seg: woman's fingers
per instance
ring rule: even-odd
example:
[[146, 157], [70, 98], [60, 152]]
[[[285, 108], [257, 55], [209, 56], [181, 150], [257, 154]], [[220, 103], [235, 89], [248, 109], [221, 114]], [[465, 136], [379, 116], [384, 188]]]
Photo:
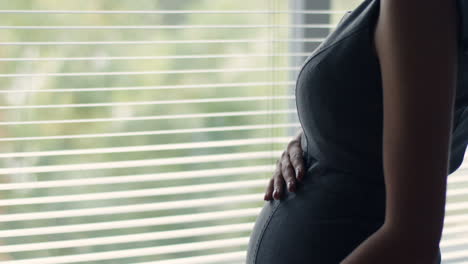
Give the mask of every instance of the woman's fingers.
[[274, 198], [272, 198], [273, 188], [274, 178], [271, 178], [268, 183], [265, 194], [264, 199], [264, 200], [268, 201]]
[[280, 190], [283, 184], [282, 183], [281, 169], [280, 164], [281, 164], [280, 160], [277, 160], [276, 164], [276, 168], [273, 174], [273, 176], [269, 181], [265, 192], [264, 199], [265, 200], [279, 199], [281, 192]]
[[302, 147], [301, 149], [300, 138], [301, 134], [297, 134], [299, 135], [291, 141], [288, 145], [286, 150], [282, 154], [280, 159], [276, 163], [276, 168], [273, 176], [268, 183], [265, 193], [264, 198], [267, 201], [273, 199], [279, 200], [283, 194], [283, 190], [285, 183], [290, 192], [296, 192], [296, 181], [302, 181], [305, 173], [305, 167]]
[[289, 160], [294, 168], [296, 179], [301, 182], [303, 178], [305, 173], [305, 166], [304, 162], [303, 151], [300, 144], [300, 141], [294, 141], [289, 144], [287, 149], [288, 151], [289, 156]]
[[273, 177], [274, 183], [273, 199], [279, 200], [282, 195], [284, 183], [284, 180], [281, 174], [281, 160], [277, 160], [277, 166]]
[[290, 192], [294, 192], [296, 189], [296, 184], [294, 168], [291, 162], [290, 163], [290, 158], [288, 152], [284, 151], [281, 160], [281, 173], [285, 182], [286, 182], [287, 187]]

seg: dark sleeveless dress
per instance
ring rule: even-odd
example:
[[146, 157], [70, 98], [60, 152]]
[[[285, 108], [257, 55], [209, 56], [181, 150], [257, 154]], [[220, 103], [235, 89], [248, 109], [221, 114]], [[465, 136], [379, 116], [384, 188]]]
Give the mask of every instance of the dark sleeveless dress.
[[[305, 61], [297, 78], [296, 89], [296, 105], [305, 137], [301, 141], [307, 172], [302, 183], [298, 184], [296, 192], [290, 193], [285, 187], [285, 194], [280, 201], [275, 200], [266, 202], [256, 221], [247, 250], [247, 264], [337, 264], [383, 224], [385, 213], [385, 188], [383, 170], [382, 147], [383, 96], [380, 67], [373, 40], [374, 30], [379, 13], [380, 0], [366, 0], [343, 17], [337, 27]], [[459, 67], [450, 158], [450, 175], [461, 165], [468, 141], [468, 0], [453, 0], [458, 3], [459, 19]]]

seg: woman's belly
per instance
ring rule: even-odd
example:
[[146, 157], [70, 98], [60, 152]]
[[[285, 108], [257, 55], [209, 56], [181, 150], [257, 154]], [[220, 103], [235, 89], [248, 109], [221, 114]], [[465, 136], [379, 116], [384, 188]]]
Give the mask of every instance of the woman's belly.
[[342, 175], [331, 170], [320, 170], [313, 167], [308, 170], [307, 174], [295, 193], [291, 193], [286, 190], [283, 198], [279, 201], [275, 200], [266, 202], [256, 221], [249, 243], [247, 255], [247, 264], [305, 263], [336, 264], [373, 233], [383, 224], [385, 208], [384, 192], [383, 194], [371, 186], [360, 186], [347, 180], [340, 180], [344, 177], [353, 175]]

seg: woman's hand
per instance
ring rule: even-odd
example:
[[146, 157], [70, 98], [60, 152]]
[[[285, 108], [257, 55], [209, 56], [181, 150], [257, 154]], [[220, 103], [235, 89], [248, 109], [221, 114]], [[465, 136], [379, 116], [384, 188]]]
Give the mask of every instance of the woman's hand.
[[287, 148], [283, 152], [280, 159], [277, 160], [276, 169], [268, 184], [264, 198], [267, 201], [274, 199], [278, 200], [282, 197], [284, 185], [286, 184], [289, 191], [293, 193], [296, 189], [296, 180], [300, 182], [303, 178], [305, 173], [305, 166], [303, 158], [303, 151], [301, 147], [301, 136], [303, 136], [302, 128], [299, 133], [288, 143]]

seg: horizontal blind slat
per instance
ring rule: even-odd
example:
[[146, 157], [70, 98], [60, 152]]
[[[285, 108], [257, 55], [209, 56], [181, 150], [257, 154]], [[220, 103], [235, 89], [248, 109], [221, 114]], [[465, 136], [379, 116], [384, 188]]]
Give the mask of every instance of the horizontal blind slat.
[[257, 193], [253, 194], [225, 196], [220, 196], [213, 198], [194, 199], [152, 203], [118, 206], [111, 206], [94, 208], [62, 210], [58, 211], [48, 211], [28, 213], [20, 213], [0, 215], [0, 222], [8, 222], [34, 220], [76, 217], [84, 216], [107, 215], [142, 212], [179, 209], [230, 204], [233, 203], [239, 204], [249, 202], [259, 202], [263, 201], [263, 193]]
[[102, 231], [106, 230], [131, 228], [156, 226], [176, 224], [185, 224], [206, 221], [211, 221], [249, 217], [254, 217], [259, 213], [262, 208], [251, 208], [231, 210], [209, 212], [190, 214], [182, 214], [167, 216], [126, 220], [91, 223], [42, 227], [5, 230], [0, 230], [0, 236], [4, 238], [11, 237], [20, 237], [40, 235], [62, 234], [78, 232]]
[[[466, 225], [460, 225], [450, 226], [444, 227], [443, 231], [443, 235], [445, 236], [452, 235], [457, 235], [468, 232], [468, 224], [464, 224]], [[451, 240], [450, 238], [449, 241]]]
[[468, 201], [464, 202], [451, 202], [446, 205], [446, 210], [447, 212], [454, 211], [463, 210], [468, 209]]
[[177, 194], [202, 193], [212, 191], [228, 190], [242, 188], [262, 187], [267, 185], [267, 180], [262, 179], [262, 180], [228, 181], [221, 183], [200, 184], [194, 185], [183, 185], [175, 187], [156, 188], [148, 189], [133, 190], [109, 192], [77, 194], [73, 195], [49, 196], [25, 198], [4, 199], [0, 200], [0, 206], [30, 205], [35, 204], [46, 204], [72, 202], [87, 201], [130, 198], [148, 197], [152, 197]]
[[219, 261], [238, 261], [239, 264], [244, 262], [246, 258], [246, 251], [235, 251], [237, 252], [224, 253], [190, 257], [173, 259], [160, 261], [142, 262], [134, 263], [137, 264], [208, 264], [215, 263], [219, 264]]
[[239, 175], [264, 172], [271, 172], [275, 169], [275, 165], [263, 165], [261, 166], [226, 167], [214, 169], [202, 170], [188, 170], [173, 172], [129, 175], [115, 176], [109, 176], [93, 178], [88, 178], [84, 181], [81, 179], [59, 180], [42, 181], [15, 183], [6, 183], [0, 184], [0, 190], [12, 190], [29, 189], [48, 188], [69, 187], [89, 185], [115, 184], [120, 183], [154, 182], [166, 180], [175, 180], [197, 178], [220, 177], [230, 175]]
[[282, 96], [281, 95], [277, 96], [254, 96], [250, 97], [246, 96], [242, 97], [209, 98], [197, 99], [164, 100], [150, 101], [126, 102], [97, 103], [77, 104], [64, 104], [42, 105], [24, 105], [4, 106], [0, 106], [0, 110], [21, 109], [29, 109], [52, 108], [58, 108], [62, 109], [71, 108], [94, 107], [107, 107], [118, 106], [141, 105], [156, 105], [179, 104], [204, 103], [233, 102], [254, 101], [274, 100], [289, 99], [295, 99], [295, 96], [290, 95], [286, 95]]
[[458, 214], [447, 215], [444, 220], [444, 222], [447, 226], [448, 223], [449, 225], [456, 224], [464, 223], [464, 222], [468, 221], [468, 214], [464, 213], [456, 213]]
[[269, 137], [267, 138], [260, 138], [240, 139], [194, 142], [188, 142], [169, 144], [146, 145], [142, 146], [130, 146], [118, 147], [86, 149], [57, 150], [47, 151], [22, 152], [0, 153], [0, 158], [38, 157], [49, 156], [78, 155], [93, 154], [116, 153], [136, 152], [169, 150], [186, 149], [210, 148], [217, 147], [239, 146], [248, 145], [269, 144], [278, 143], [287, 143], [291, 141], [291, 137]]
[[123, 91], [146, 90], [175, 90], [192, 89], [215, 88], [249, 87], [273, 86], [290, 85], [294, 85], [296, 81], [284, 81], [282, 82], [253, 82], [231, 83], [210, 83], [206, 84], [174, 85], [143, 86], [121, 87], [100, 87], [82, 88], [48, 89], [32, 89], [10, 90], [0, 90], [0, 93], [42, 93], [65, 92], [85, 92], [108, 91]]
[[446, 191], [447, 193], [447, 197], [459, 196], [468, 195], [468, 188], [451, 188]]
[[73, 255], [38, 258], [21, 260], [6, 261], [2, 264], [52, 264], [67, 263], [81, 261], [90, 261], [105, 260], [119, 258], [138, 257], [136, 256], [155, 255], [199, 250], [208, 249], [213, 249], [234, 246], [244, 246], [248, 244], [249, 237], [242, 237], [240, 238], [235, 238], [200, 242], [186, 243], [172, 245], [162, 246], [131, 249], [127, 249], [116, 251], [110, 251], [94, 253], [89, 253]]
[[448, 240], [443, 240], [440, 242], [440, 246], [441, 248], [445, 248], [464, 245], [466, 246], [464, 247], [468, 246], [468, 238], [451, 238]]
[[42, 166], [20, 167], [0, 168], [0, 174], [38, 173], [47, 172], [81, 171], [103, 169], [128, 168], [135, 167], [158, 166], [181, 164], [203, 163], [208, 162], [218, 162], [239, 160], [269, 158], [275, 158], [280, 155], [282, 151], [266, 151], [262, 152], [248, 152], [229, 154], [202, 155], [192, 156], [188, 159], [187, 157], [165, 158], [153, 159], [116, 161], [108, 162], [86, 163], [66, 165], [52, 165]]
[[21, 42], [0, 42], [0, 46], [67, 46], [74, 45], [72, 46], [87, 45], [137, 45], [160, 44], [208, 44], [212, 43], [216, 44], [231, 43], [255, 43], [288, 42], [299, 42], [303, 43], [308, 42], [322, 42], [325, 38], [307, 38], [301, 39], [295, 38], [297, 39], [275, 39], [271, 40], [267, 39], [204, 39], [182, 40], [163, 40], [141, 41], [53, 41], [31, 42], [27, 41]]
[[0, 13], [9, 14], [278, 14], [282, 13], [287, 14], [337, 14], [346, 13], [346, 10], [322, 10], [316, 9], [318, 10], [0, 10]]
[[209, 235], [216, 235], [235, 232], [243, 232], [250, 231], [255, 223], [240, 223], [242, 224], [220, 225], [196, 228], [187, 228], [174, 230], [155, 232], [151, 232], [127, 235], [122, 235], [102, 237], [68, 240], [64, 240], [49, 242], [29, 243], [4, 246], [0, 245], [0, 253], [5, 253], [26, 251], [39, 250], [47, 250], [63, 248], [78, 247], [101, 245], [111, 245], [121, 243], [141, 242], [168, 239]]
[[334, 24], [277, 24], [273, 25], [265, 24], [259, 24], [255, 25], [251, 24], [232, 24], [230, 25], [227, 24], [223, 25], [135, 25], [101, 26], [35, 26], [31, 25], [27, 26], [13, 26], [1, 25], [0, 30], [111, 30], [115, 29], [122, 30], [137, 30], [160, 29], [181, 29], [185, 30], [192, 29], [245, 29], [274, 28], [278, 29], [279, 28], [323, 28], [327, 29], [334, 28], [338, 25]]
[[[468, 182], [468, 174], [463, 174], [465, 175], [451, 175], [448, 177], [447, 178], [447, 182], [448, 184], [452, 184], [459, 183]], [[461, 168], [456, 172], [464, 172], [463, 168]], [[467, 162], [466, 158], [463, 158], [465, 159], [461, 162], [463, 163]]]
[[277, 123], [275, 124], [256, 125], [234, 126], [214, 127], [210, 127], [187, 129], [158, 130], [154, 131], [121, 132], [113, 133], [85, 134], [64, 135], [50, 136], [22, 137], [8, 137], [0, 138], [0, 142], [3, 141], [7, 141], [11, 142], [18, 141], [29, 141], [44, 140], [67, 139], [76, 139], [110, 137], [140, 136], [149, 135], [179, 134], [188, 133], [222, 132], [248, 130], [264, 129], [279, 128], [296, 127], [300, 127], [300, 123]]
[[286, 56], [295, 57], [305, 57], [311, 54], [308, 52], [304, 52], [300, 53], [276, 53], [266, 54], [262, 53], [252, 54], [210, 54], [188, 55], [170, 55], [162, 56], [164, 55], [154, 56], [117, 56], [95, 57], [33, 57], [1, 58], [0, 56], [0, 61], [76, 61], [99, 60], [140, 60], [175, 59], [216, 59], [231, 58], [248, 57], [246, 58], [255, 57], [288, 57]]
[[182, 70], [140, 71], [111, 72], [79, 72], [57, 73], [26, 73], [4, 74], [0, 74], [0, 78], [23, 77], [47, 77], [45, 76], [54, 77], [74, 77], [91, 76], [95, 76], [136, 75], [143, 75], [164, 74], [162, 75], [171, 74], [190, 74], [213, 73], [218, 73], [241, 72], [257, 72], [284, 71], [292, 71], [299, 70], [301, 67], [282, 67], [264, 68], [259, 67], [257, 68], [226, 68], [218, 69], [220, 68], [212, 69], [198, 69]]
[[157, 120], [168, 120], [179, 119], [200, 118], [222, 117], [239, 116], [246, 116], [269, 115], [295, 113], [298, 111], [294, 109], [286, 109], [282, 110], [269, 110], [249, 111], [227, 112], [208, 113], [190, 114], [162, 115], [153, 116], [133, 117], [104, 118], [77, 119], [65, 120], [50, 120], [28, 121], [14, 121], [0, 122], [0, 125], [20, 125], [43, 124], [52, 124], [75, 123], [105, 122], [128, 121]]
[[[442, 256], [442, 261], [459, 260], [461, 259], [458, 258], [462, 258], [461, 260], [466, 259], [467, 255], [467, 250], [463, 249], [461, 250], [451, 250], [443, 253]], [[462, 262], [458, 261], [453, 263], [460, 264], [464, 264], [468, 263], [466, 261]]]

